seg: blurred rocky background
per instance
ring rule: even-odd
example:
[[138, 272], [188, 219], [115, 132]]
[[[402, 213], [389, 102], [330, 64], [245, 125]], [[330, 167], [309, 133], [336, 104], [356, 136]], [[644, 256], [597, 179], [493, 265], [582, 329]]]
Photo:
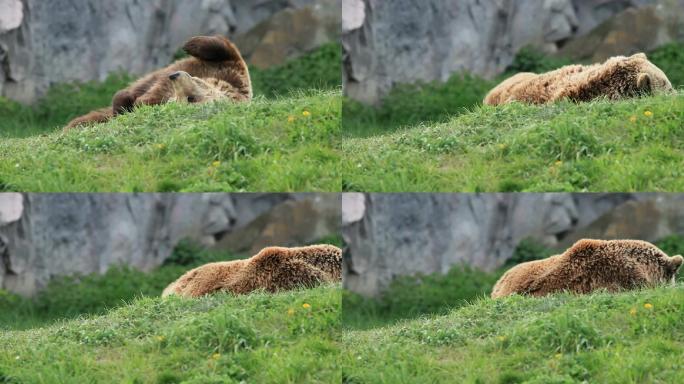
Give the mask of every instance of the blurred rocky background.
[[396, 84], [447, 80], [454, 73], [465, 72], [491, 79], [500, 74], [513, 62], [515, 56], [523, 47], [530, 46], [543, 52], [576, 60], [601, 61], [608, 57], [650, 51], [672, 41], [684, 41], [684, 0], [422, 0], [344, 0], [342, 12], [342, 41], [344, 52], [344, 83], [346, 96], [368, 104], [378, 104]]
[[148, 0], [144, 1], [130, 0], [105, 1], [95, 0], [0, 0], [0, 96], [27, 103], [33, 102], [42, 96], [51, 85], [73, 81], [104, 80], [110, 73], [120, 71], [132, 74], [141, 74], [168, 64], [184, 41], [195, 35], [222, 34], [234, 39], [250, 64], [259, 68], [277, 65], [339, 39], [341, 0]]
[[577, 240], [583, 238], [616, 239], [638, 239], [654, 242], [672, 235], [684, 235], [684, 194], [655, 194], [651, 193], [621, 194], [568, 193], [452, 194], [371, 194], [347, 193], [342, 196], [342, 234], [346, 244], [344, 264], [344, 284], [347, 289], [368, 296], [378, 295], [397, 277], [418, 274], [447, 273], [454, 265], [463, 264], [487, 271], [494, 271], [503, 266], [523, 240], [531, 239], [546, 247], [561, 252]]
[[266, 246], [299, 246], [338, 236], [340, 220], [340, 194], [58, 194], [28, 194], [0, 193], [0, 288], [29, 296], [44, 287], [52, 278], [74, 274], [105, 273], [111, 266], [124, 265], [150, 272], [168, 258], [179, 241], [186, 239], [210, 249], [249, 256]]

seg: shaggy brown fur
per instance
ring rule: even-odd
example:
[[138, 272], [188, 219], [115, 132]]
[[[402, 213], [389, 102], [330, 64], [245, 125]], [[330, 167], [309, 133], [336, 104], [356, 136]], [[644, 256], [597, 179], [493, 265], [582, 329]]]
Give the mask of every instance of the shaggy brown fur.
[[655, 246], [645, 241], [633, 240], [598, 240], [584, 239], [577, 242], [562, 254], [553, 256], [546, 259], [522, 263], [507, 271], [494, 286], [491, 297], [496, 298], [514, 294], [525, 294], [535, 296], [541, 296], [555, 292], [564, 291], [583, 294], [604, 288], [612, 292], [673, 282], [676, 274], [684, 259], [679, 255], [670, 257]]
[[65, 129], [71, 128], [88, 123], [108, 121], [112, 116], [132, 111], [135, 106], [161, 104], [172, 100], [186, 102], [201, 102], [221, 98], [228, 98], [235, 101], [249, 101], [252, 97], [252, 89], [248, 68], [239, 51], [227, 38], [220, 36], [198, 36], [190, 39], [183, 48], [191, 57], [180, 60], [164, 68], [148, 74], [114, 95], [111, 108], [103, 108], [72, 120]]
[[611, 58], [602, 64], [594, 64], [589, 66], [577, 65], [569, 65], [553, 71], [542, 74], [526, 73], [519, 73], [504, 81], [488, 93], [484, 100], [484, 104], [497, 105], [518, 101], [535, 104], [539, 104], [557, 101], [563, 99], [568, 99], [576, 102], [587, 101], [604, 96], [613, 100], [660, 92], [672, 92], [673, 88], [665, 74], [657, 67], [648, 60], [645, 54], [641, 53], [628, 57], [620, 56]]
[[223, 262], [209, 263], [187, 272], [165, 289], [162, 297], [174, 294], [186, 297], [197, 297], [220, 291], [227, 291], [237, 294], [244, 294], [260, 289], [264, 289], [269, 292], [293, 289], [300, 286], [311, 287], [327, 282], [341, 281], [341, 250], [335, 246], [327, 245], [314, 245], [305, 247], [290, 248], [278, 247], [269, 247], [262, 250], [256, 255], [248, 259]]

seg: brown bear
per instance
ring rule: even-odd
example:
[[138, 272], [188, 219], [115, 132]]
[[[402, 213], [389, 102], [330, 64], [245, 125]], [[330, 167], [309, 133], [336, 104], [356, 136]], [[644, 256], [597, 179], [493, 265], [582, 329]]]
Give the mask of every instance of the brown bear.
[[600, 240], [584, 239], [577, 242], [562, 254], [553, 256], [546, 259], [522, 263], [508, 270], [498, 281], [492, 290], [491, 297], [496, 298], [516, 294], [523, 294], [535, 296], [541, 296], [556, 292], [565, 291], [581, 294], [585, 294], [602, 288], [612, 292], [662, 284], [669, 282], [674, 283], [675, 276], [684, 259], [679, 255], [670, 257], [654, 245], [644, 241], [634, 240]]
[[487, 94], [484, 100], [485, 105], [497, 105], [517, 101], [534, 104], [541, 104], [566, 99], [576, 102], [592, 100], [601, 97], [606, 97], [613, 100], [663, 92], [673, 92], [673, 87], [665, 74], [657, 67], [648, 60], [645, 54], [639, 53], [629, 57], [620, 56], [611, 58], [602, 64], [595, 64], [587, 66], [579, 65], [569, 65], [553, 71], [542, 74], [526, 73], [519, 73], [505, 80]]
[[331, 245], [315, 245], [303, 247], [290, 248], [278, 247], [271, 247], [265, 248], [249, 259], [210, 263], [188, 271], [163, 291], [162, 298], [173, 294], [185, 297], [197, 297], [221, 291], [225, 291], [237, 294], [245, 294], [260, 289], [270, 292], [293, 289], [299, 287], [311, 287], [327, 282], [334, 282], [341, 281], [341, 249]]
[[169, 101], [196, 103], [225, 98], [237, 101], [249, 101], [252, 97], [252, 88], [248, 68], [239, 51], [231, 41], [221, 36], [197, 36], [187, 41], [182, 49], [192, 57], [179, 60], [164, 68], [148, 74], [114, 95], [111, 107], [102, 108], [72, 120], [64, 129], [69, 129], [83, 124], [104, 122], [119, 114], [132, 111], [134, 107], [141, 105], [153, 105], [165, 103]]

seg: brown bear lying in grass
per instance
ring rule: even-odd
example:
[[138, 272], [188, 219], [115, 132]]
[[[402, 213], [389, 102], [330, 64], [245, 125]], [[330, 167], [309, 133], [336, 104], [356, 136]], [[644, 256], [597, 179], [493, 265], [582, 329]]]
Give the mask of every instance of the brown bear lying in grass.
[[581, 294], [586, 294], [598, 289], [606, 289], [612, 292], [662, 284], [670, 282], [674, 283], [675, 276], [684, 259], [679, 255], [670, 257], [654, 245], [644, 241], [632, 240], [598, 240], [584, 239], [577, 242], [562, 254], [539, 260], [522, 263], [508, 270], [494, 286], [491, 297], [496, 298], [516, 294], [523, 294], [535, 296], [541, 296], [556, 292], [565, 291]]
[[277, 247], [268, 247], [249, 259], [210, 263], [188, 271], [177, 280], [169, 285], [162, 293], [163, 297], [174, 294], [185, 297], [197, 297], [221, 291], [225, 291], [237, 294], [244, 294], [261, 289], [271, 292], [293, 289], [299, 287], [311, 287], [327, 282], [336, 282], [341, 281], [341, 249], [331, 245], [315, 245], [311, 246], [291, 248]]
[[130, 112], [138, 105], [154, 105], [173, 101], [185, 103], [197, 103], [220, 99], [228, 99], [236, 101], [249, 101], [252, 97], [252, 87], [247, 65], [236, 47], [227, 38], [220, 36], [197, 36], [187, 41], [183, 48], [191, 57], [180, 60], [164, 68], [148, 74], [114, 95], [111, 106], [93, 111], [83, 116], [74, 119], [64, 128], [67, 129], [86, 124], [104, 122], [119, 114]]
[[487, 94], [483, 104], [496, 105], [517, 101], [535, 104], [541, 104], [566, 99], [578, 102], [591, 100], [603, 97], [613, 100], [663, 92], [672, 92], [673, 88], [666, 75], [657, 67], [648, 60], [645, 54], [640, 53], [629, 57], [620, 56], [611, 58], [601, 64], [585, 65], [569, 65], [553, 71], [542, 74], [526, 73], [519, 73], [505, 80]]

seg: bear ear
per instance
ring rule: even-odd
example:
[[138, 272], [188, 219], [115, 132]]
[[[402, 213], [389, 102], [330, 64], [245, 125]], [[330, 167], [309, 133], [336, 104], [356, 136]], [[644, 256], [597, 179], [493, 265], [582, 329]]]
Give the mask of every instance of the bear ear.
[[646, 91], [650, 91], [651, 89], [651, 76], [647, 73], [642, 72], [638, 74], [637, 79], [637, 87], [639, 90]]
[[645, 53], [641, 52], [642, 53], [638, 53], [631, 56], [631, 58], [646, 59], [647, 59], [647, 57]]
[[672, 257], [671, 258], [670, 260], [674, 271], [676, 272], [680, 267], [684, 261], [684, 258], [680, 255], [676, 255]]

